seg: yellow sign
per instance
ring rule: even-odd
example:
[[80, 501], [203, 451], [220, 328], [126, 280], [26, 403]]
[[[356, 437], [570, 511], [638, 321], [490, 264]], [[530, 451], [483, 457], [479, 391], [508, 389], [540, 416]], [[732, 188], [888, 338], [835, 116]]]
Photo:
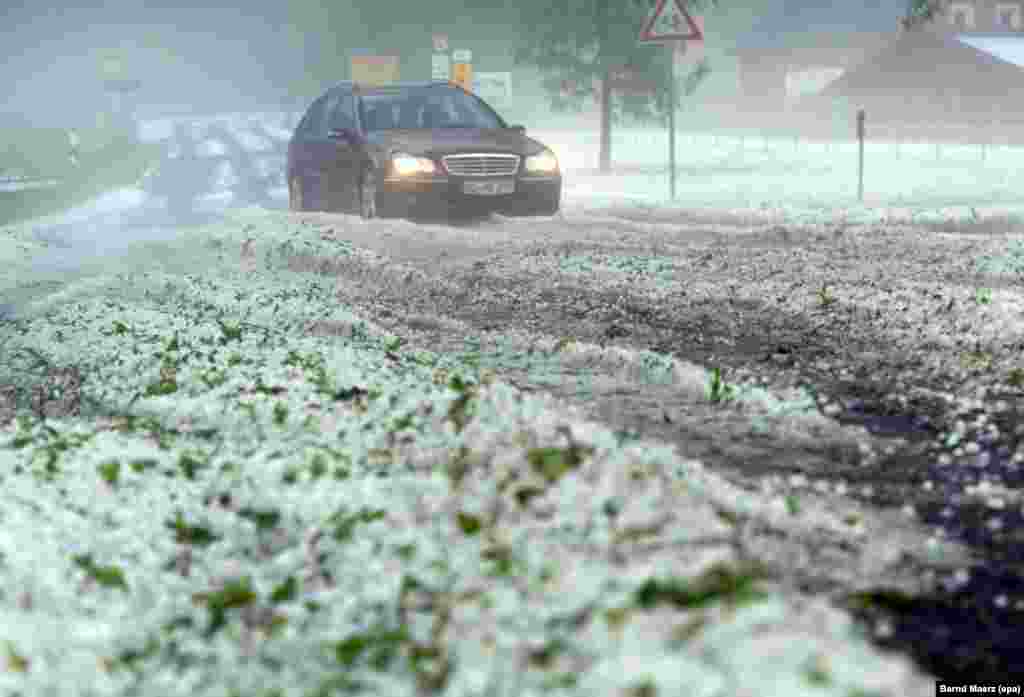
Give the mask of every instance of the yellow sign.
[[466, 62], [452, 63], [452, 81], [459, 85], [464, 89], [468, 91], [472, 91], [472, 68], [470, 63]]
[[106, 80], [122, 78], [126, 76], [127, 68], [126, 53], [120, 48], [112, 48], [101, 49], [98, 53], [99, 72], [102, 78]]
[[371, 85], [382, 85], [397, 81], [399, 77], [399, 71], [400, 65], [398, 56], [357, 55], [351, 57], [352, 80], [357, 83]]

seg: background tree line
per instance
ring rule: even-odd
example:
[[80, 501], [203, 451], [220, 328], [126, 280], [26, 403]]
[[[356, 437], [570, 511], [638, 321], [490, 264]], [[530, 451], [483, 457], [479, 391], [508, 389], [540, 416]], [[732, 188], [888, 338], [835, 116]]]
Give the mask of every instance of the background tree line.
[[[474, 37], [478, 42], [511, 45], [516, 66], [532, 68], [545, 77], [544, 86], [551, 106], [557, 110], [580, 110], [592, 96], [592, 80], [604, 78], [609, 66], [629, 63], [639, 74], [660, 84], [652, 97], [620, 95], [614, 98], [613, 120], [629, 117], [654, 122], [663, 119], [667, 108], [668, 51], [659, 46], [644, 46], [636, 42], [639, 28], [658, 0], [548, 0], [542, 3], [508, 3], [503, 0], [437, 0], [402, 5], [399, 13], [393, 4], [360, 0], [351, 4], [314, 0], [293, 0], [289, 4], [289, 21], [281, 33], [303, 56], [304, 74], [289, 87], [292, 94], [305, 96], [347, 74], [351, 48], [388, 50], [400, 53], [402, 73], [415, 80], [429, 76], [432, 33]], [[685, 100], [715, 70], [734, 61], [737, 37], [750, 30], [761, 15], [779, 10], [782, 0], [687, 0], [688, 9], [705, 16], [705, 60], [677, 74], [677, 101]], [[907, 29], [919, 28], [941, 12], [944, 0], [908, 0], [903, 21]], [[575, 87], [567, 95], [562, 88], [566, 80]]]

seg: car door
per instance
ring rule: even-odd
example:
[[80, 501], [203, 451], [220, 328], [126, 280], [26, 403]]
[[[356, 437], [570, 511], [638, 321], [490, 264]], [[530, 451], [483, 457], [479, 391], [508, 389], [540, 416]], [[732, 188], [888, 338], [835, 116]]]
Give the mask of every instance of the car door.
[[361, 161], [354, 110], [354, 99], [352, 94], [327, 94], [320, 122], [316, 128], [312, 146], [317, 164], [321, 191], [326, 210], [357, 210], [358, 192], [358, 165]]
[[323, 119], [323, 113], [326, 103], [326, 97], [320, 97], [309, 108], [297, 127], [289, 146], [289, 160], [291, 169], [288, 173], [290, 181], [297, 178], [301, 186], [303, 198], [307, 206], [314, 209], [321, 206], [319, 198], [319, 167], [316, 156], [316, 131]]

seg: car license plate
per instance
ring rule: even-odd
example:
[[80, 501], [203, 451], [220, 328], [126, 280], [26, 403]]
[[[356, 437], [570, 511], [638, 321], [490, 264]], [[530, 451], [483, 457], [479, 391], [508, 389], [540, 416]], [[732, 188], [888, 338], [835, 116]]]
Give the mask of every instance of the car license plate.
[[514, 180], [493, 180], [491, 181], [468, 181], [463, 183], [463, 193], [471, 195], [503, 195], [515, 193], [515, 184]]

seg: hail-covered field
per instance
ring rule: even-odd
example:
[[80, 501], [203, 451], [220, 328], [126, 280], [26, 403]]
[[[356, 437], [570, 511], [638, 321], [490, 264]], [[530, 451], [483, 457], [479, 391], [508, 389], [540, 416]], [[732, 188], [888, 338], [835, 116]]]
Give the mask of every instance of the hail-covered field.
[[[784, 222], [798, 237], [884, 224], [1011, 219], [1016, 209], [942, 205], [902, 209], [787, 202], [784, 207], [707, 209], [644, 198], [654, 180], [616, 182], [582, 171], [567, 183], [565, 217], [531, 222], [491, 219], [466, 228], [243, 209], [207, 225], [135, 227], [114, 240], [115, 223], [91, 230], [92, 211], [62, 225], [63, 238], [49, 239], [38, 222], [0, 229], [1, 287], [11, 312], [0, 325], [0, 386], [14, 386], [24, 410], [1, 431], [0, 620], [8, 665], [0, 680], [7, 694], [152, 695], [665, 695], [922, 695], [934, 693], [934, 678], [903, 654], [884, 652], [830, 597], [799, 582], [812, 571], [846, 593], [875, 586], [880, 579], [909, 594], [920, 590], [919, 568], [962, 565], [967, 552], [900, 515], [889, 515], [830, 491], [744, 486], [656, 439], [637, 439], [536, 388], [539, 365], [576, 376], [592, 369], [597, 391], [650, 381], [650, 393], [683, 395], [674, 418], [716, 420], [754, 439], [771, 429], [782, 449], [822, 442], [854, 447], [871, 439], [820, 414], [811, 395], [783, 384], [725, 384], [709, 362], [679, 360], [668, 351], [630, 350], [540, 332], [520, 315], [494, 316], [494, 326], [419, 313], [419, 301], [448, 293], [449, 307], [502, 306], [512, 291], [499, 274], [478, 286], [467, 276], [474, 263], [500, 268], [502, 251], [515, 251], [520, 278], [586, 285], [595, 296], [607, 289], [639, 288], [667, 303], [663, 287], [680, 279], [680, 249], [633, 251], [622, 240], [683, 233], [699, 240]], [[990, 311], [1011, 327], [1010, 290], [998, 288]], [[496, 332], [511, 337], [499, 359], [478, 350]], [[559, 310], [557, 298], [533, 294], [538, 318]], [[108, 211], [137, 205], [138, 191], [112, 196]], [[0, 392], [0, 418], [10, 411], [10, 390]], [[711, 297], [713, 278], [701, 271], [700, 289]], [[803, 268], [809, 257], [794, 255], [789, 268]], [[478, 351], [454, 350], [476, 337]], [[971, 250], [998, 256], [994, 243]], [[438, 249], [460, 262], [448, 268]]]
[[[787, 586], [760, 563], [744, 529], [755, 521], [800, 535], [856, 540], [885, 533], [880, 523], [811, 506], [796, 517], [784, 497], [741, 490], [657, 444], [627, 441], [543, 397], [524, 395], [474, 364], [440, 353], [404, 351], [402, 339], [354, 316], [328, 277], [287, 269], [287, 258], [305, 252], [357, 260], [371, 253], [321, 237], [314, 226], [288, 225], [254, 211], [217, 225], [187, 230], [174, 243], [147, 243], [48, 294], [4, 326], [5, 380], [73, 365], [82, 378], [79, 414], [13, 420], [2, 435], [4, 623], [8, 668], [1, 676], [7, 692], [102, 694], [331, 694], [344, 688], [367, 694], [609, 694], [636, 688], [668, 693], [700, 687], [701, 694], [926, 694], [932, 684], [906, 660], [873, 649], [843, 612]], [[4, 248], [25, 270], [31, 227], [5, 230]], [[241, 243], [257, 235], [262, 257], [238, 259]]]

